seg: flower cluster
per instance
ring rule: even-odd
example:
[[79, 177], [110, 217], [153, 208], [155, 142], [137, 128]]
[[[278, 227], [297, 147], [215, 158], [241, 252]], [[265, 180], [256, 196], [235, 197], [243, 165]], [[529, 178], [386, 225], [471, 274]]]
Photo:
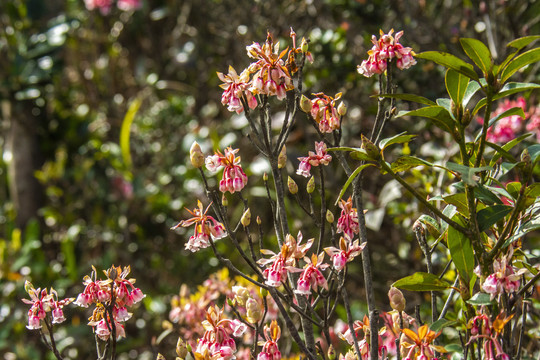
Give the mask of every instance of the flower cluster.
[[173, 230], [179, 227], [187, 227], [195, 224], [194, 234], [189, 239], [185, 245], [185, 249], [194, 252], [210, 246], [210, 236], [215, 240], [223, 238], [227, 235], [224, 225], [211, 216], [207, 214], [211, 204], [204, 210], [200, 199], [198, 202], [198, 208], [193, 209], [193, 211], [186, 209], [193, 217], [189, 219], [180, 221], [179, 223], [172, 228]]
[[381, 74], [385, 72], [389, 61], [394, 59], [398, 68], [402, 70], [410, 67], [416, 64], [416, 60], [413, 57], [415, 54], [410, 47], [403, 47], [399, 42], [399, 40], [403, 34], [403, 30], [392, 36], [394, 31], [393, 29], [386, 35], [381, 29], [378, 41], [374, 34], [372, 40], [373, 45], [372, 49], [368, 52], [369, 58], [363, 61], [361, 65], [358, 66], [358, 72], [366, 77], [370, 77], [375, 74]]
[[[369, 360], [370, 358], [369, 349], [370, 351], [370, 325], [369, 318], [365, 315], [362, 321], [358, 320], [353, 323], [353, 329], [355, 333], [356, 337], [358, 341], [358, 347], [360, 351], [361, 360]], [[354, 345], [354, 338], [351, 330], [348, 326], [347, 329], [344, 333], [339, 332], [337, 333], [340, 339], [344, 340], [350, 345]], [[379, 340], [379, 344], [383, 344], [382, 336], [386, 334], [386, 328], [382, 327], [378, 332]], [[382, 355], [383, 350], [387, 350], [381, 345], [379, 348], [379, 354]], [[356, 355], [351, 358], [356, 360]], [[355, 354], [351, 352], [351, 356]]]
[[[483, 342], [484, 359], [492, 359], [509, 360], [510, 356], [504, 352], [501, 344], [502, 340], [499, 337], [504, 329], [505, 325], [512, 319], [513, 315], [506, 317], [502, 313], [498, 315], [496, 319], [492, 322], [489, 316], [482, 312], [469, 321], [468, 326], [472, 335], [468, 343], [479, 340]], [[495, 351], [495, 357], [493, 353], [493, 348]]]
[[233, 193], [236, 191], [241, 191], [247, 183], [248, 179], [240, 164], [241, 158], [234, 155], [240, 150], [238, 149], [232, 149], [232, 147], [225, 148], [224, 155], [218, 149], [215, 153], [215, 155], [209, 156], [205, 159], [207, 169], [213, 172], [217, 171], [222, 167], [224, 167], [223, 177], [219, 184], [219, 188], [221, 192], [228, 192]]
[[239, 114], [244, 111], [244, 107], [242, 103], [242, 95], [244, 95], [248, 105], [253, 110], [257, 105], [257, 101], [250, 89], [251, 84], [249, 78], [250, 74], [248, 70], [244, 70], [239, 76], [232, 66], [229, 66], [229, 73], [225, 75], [219, 72], [217, 74], [219, 78], [224, 83], [219, 86], [226, 91], [224, 91], [221, 101], [223, 105], [227, 105], [229, 111], [238, 113]]
[[345, 108], [343, 102], [340, 102], [337, 106], [337, 101], [341, 99], [342, 93], [338, 93], [333, 97], [326, 95], [323, 92], [314, 94], [315, 99], [311, 100], [311, 104], [306, 107], [311, 109], [309, 112], [319, 127], [319, 130], [323, 133], [331, 133], [335, 130], [339, 129], [341, 124], [340, 116], [344, 115]]
[[306, 157], [299, 157], [300, 163], [296, 174], [306, 177], [311, 177], [310, 171], [312, 166], [328, 165], [332, 159], [331, 155], [327, 154], [327, 148], [325, 143], [322, 141], [320, 142], [315, 142], [315, 152], [309, 151], [308, 156]]
[[340, 200], [339, 206], [342, 210], [337, 224], [337, 233], [343, 233], [348, 239], [352, 240], [355, 234], [358, 234], [359, 232], [358, 216], [357, 209], [353, 207], [352, 200], [350, 196], [347, 201]]
[[[493, 125], [488, 128], [486, 137], [488, 141], [501, 144], [507, 143], [517, 137], [524, 129], [524, 124], [526, 130], [534, 132], [538, 140], [540, 141], [540, 107], [531, 107], [528, 111], [525, 97], [521, 96], [514, 100], [506, 99], [499, 104], [495, 111], [491, 115], [493, 119], [506, 111], [516, 107], [522, 108], [528, 119], [528, 123], [525, 119], [518, 115], [512, 115], [500, 119]], [[478, 117], [476, 121], [482, 125], [484, 120], [482, 117]]]
[[111, 331], [114, 329], [117, 338], [125, 337], [125, 331], [122, 323], [131, 318], [132, 314], [126, 309], [141, 301], [145, 296], [140, 289], [134, 287], [135, 279], [126, 279], [130, 272], [130, 266], [122, 268], [113, 266], [105, 272], [107, 278], [103, 280], [97, 279], [97, 272], [94, 266], [91, 276], [85, 276], [83, 283], [86, 287], [81, 294], [79, 294], [75, 302], [79, 306], [87, 308], [90, 305], [96, 305], [88, 324], [93, 327], [96, 334], [100, 339], [105, 341], [109, 339], [112, 335]]
[[358, 239], [353, 242], [348, 238], [340, 237], [339, 248], [333, 247], [328, 247], [323, 249], [330, 257], [333, 263], [333, 266], [336, 271], [340, 271], [343, 270], [347, 263], [353, 260], [357, 256], [359, 255], [367, 243], [365, 242], [360, 245]]
[[[110, 13], [113, 4], [113, 0], [84, 0], [86, 8], [91, 11], [98, 8], [102, 15], [106, 15]], [[129, 11], [138, 9], [142, 7], [142, 0], [117, 0], [117, 6], [120, 10], [125, 11]]]
[[[503, 292], [510, 293], [516, 292], [520, 285], [520, 278], [522, 274], [526, 272], [526, 269], [517, 269], [511, 265], [513, 252], [513, 248], [510, 248], [509, 252], [504, 256], [499, 259], [495, 259], [493, 263], [494, 272], [487, 277], [481, 287], [486, 293], [490, 294], [492, 299], [496, 296], [502, 294]], [[481, 270], [477, 267], [475, 270], [478, 276]]]
[[205, 331], [202, 338], [198, 339], [196, 348], [194, 351], [196, 358], [209, 359], [219, 359], [224, 360], [235, 359], [236, 345], [235, 340], [230, 336], [239, 336], [243, 334], [247, 328], [246, 325], [236, 320], [232, 320], [228, 319], [223, 316], [223, 310], [216, 307], [209, 307], [207, 311], [206, 318], [202, 323]]
[[271, 322], [270, 326], [265, 325], [264, 330], [264, 335], [266, 340], [263, 344], [263, 347], [256, 360], [281, 360], [281, 353], [278, 347], [277, 342], [279, 339], [281, 334], [281, 330], [279, 326], [275, 320]]
[[434, 344], [434, 341], [442, 332], [435, 332], [428, 328], [430, 327], [426, 324], [419, 327], [416, 332], [407, 328], [402, 329], [401, 348], [406, 351], [406, 355], [403, 360], [411, 360], [415, 359], [428, 360], [435, 358], [435, 352], [445, 353], [446, 352], [445, 348]]
[[312, 253], [311, 259], [305, 257], [306, 264], [302, 270], [296, 269], [293, 271], [302, 271], [302, 272], [297, 282], [297, 288], [295, 291], [295, 293], [303, 295], [311, 295], [311, 290], [316, 291], [319, 286], [327, 290], [328, 290], [327, 280], [322, 273], [321, 270], [324, 270], [330, 265], [323, 263], [324, 257], [324, 251], [318, 256]]
[[30, 297], [30, 300], [26, 299], [21, 299], [25, 303], [31, 305], [31, 307], [28, 312], [28, 323], [27, 328], [31, 330], [42, 328], [41, 321], [46, 319], [47, 313], [52, 312], [52, 324], [62, 323], [65, 319], [62, 308], [75, 300], [72, 298], [67, 298], [59, 301], [57, 292], [52, 288], [50, 289], [50, 293], [45, 289], [41, 290], [40, 288], [36, 289], [34, 287], [29, 281], [25, 281], [25, 289]]

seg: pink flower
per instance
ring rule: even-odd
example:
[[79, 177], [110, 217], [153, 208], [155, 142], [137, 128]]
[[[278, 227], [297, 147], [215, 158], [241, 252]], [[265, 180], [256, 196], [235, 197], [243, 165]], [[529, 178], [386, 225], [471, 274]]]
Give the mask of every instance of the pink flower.
[[279, 339], [281, 334], [281, 330], [276, 321], [274, 319], [269, 326], [265, 325], [264, 329], [264, 333], [266, 341], [263, 345], [263, 347], [256, 360], [281, 360], [281, 353], [278, 347], [277, 342]]
[[117, 5], [118, 8], [123, 11], [129, 11], [138, 9], [142, 7], [142, 0], [118, 0]]
[[229, 111], [236, 111], [239, 115], [244, 109], [242, 101], [243, 96], [249, 107], [253, 110], [257, 105], [257, 100], [249, 89], [251, 85], [249, 78], [250, 73], [245, 69], [239, 76], [233, 67], [229, 65], [229, 73], [225, 75], [219, 72], [217, 74], [219, 78], [224, 83], [219, 86], [226, 91], [224, 91], [221, 101], [223, 105], [227, 105]]
[[359, 233], [358, 216], [357, 209], [353, 207], [351, 196], [347, 201], [340, 200], [339, 207], [342, 209], [340, 217], [338, 220], [337, 229], [337, 233], [343, 233], [349, 239], [353, 239], [354, 235]]
[[341, 118], [338, 112], [338, 108], [337, 101], [342, 97], [342, 92], [338, 93], [333, 97], [328, 96], [321, 92], [322, 93], [312, 94], [317, 97], [311, 101], [312, 104], [311, 109], [311, 115], [318, 124], [320, 131], [324, 133], [330, 133], [340, 128]]
[[94, 10], [96, 8], [100, 10], [101, 14], [106, 15], [110, 12], [112, 5], [112, 0], [84, 0], [86, 8], [90, 11]]
[[[210, 207], [210, 205], [203, 211], [203, 204], [198, 200], [198, 208], [196, 208], [192, 211], [186, 209], [193, 217], [187, 220], [182, 220], [171, 229], [175, 229], [181, 226], [184, 227], [188, 227], [195, 223], [194, 235], [191, 236], [185, 246], [186, 249], [195, 252], [206, 247], [210, 246], [210, 236], [216, 240], [225, 237], [226, 233], [224, 225], [213, 218], [212, 216], [206, 215]], [[132, 301], [137, 302], [141, 300], [139, 292], [136, 290]]]
[[242, 335], [247, 329], [247, 325], [236, 319], [235, 319], [231, 321], [230, 322], [230, 326], [232, 330], [232, 335], [236, 337], [238, 337]]
[[317, 291], [319, 286], [325, 289], [328, 289], [327, 281], [321, 271], [325, 269], [330, 265], [323, 263], [324, 255], [324, 251], [318, 256], [313, 253], [311, 259], [305, 259], [307, 263], [304, 268], [297, 282], [297, 288], [295, 292], [302, 295], [311, 295], [311, 290]]
[[25, 289], [30, 296], [30, 300], [26, 299], [21, 300], [26, 304], [32, 305], [28, 312], [28, 323], [27, 328], [32, 330], [41, 328], [41, 320], [45, 319], [48, 312], [52, 312], [52, 323], [54, 324], [64, 322], [65, 318], [62, 310], [63, 306], [67, 305], [75, 300], [71, 298], [60, 300], [59, 301], [57, 292], [52, 287], [50, 290], [50, 295], [46, 289], [41, 290], [40, 288], [36, 289], [33, 286], [30, 282], [26, 281], [25, 284]]
[[206, 159], [206, 167], [211, 171], [217, 171], [219, 168], [224, 167], [223, 177], [219, 184], [219, 188], [222, 193], [228, 191], [233, 194], [236, 191], [241, 191], [247, 183], [248, 179], [240, 164], [241, 158], [234, 155], [240, 150], [229, 147], [224, 150], [225, 154], [222, 154], [219, 150], [215, 152], [215, 155], [209, 156]]
[[202, 322], [202, 324], [205, 330], [203, 337], [197, 340], [197, 346], [194, 353], [202, 358], [221, 359], [226, 360], [235, 358], [236, 346], [234, 339], [230, 337], [230, 334], [233, 330], [230, 324], [232, 321], [223, 317], [223, 310], [216, 307], [209, 307], [206, 314], [206, 320]]
[[491, 299], [498, 295], [504, 293], [502, 292], [511, 293], [516, 292], [519, 288], [521, 275], [526, 272], [526, 269], [517, 269], [511, 265], [511, 259], [513, 254], [513, 250], [511, 247], [508, 253], [500, 259], [496, 259], [493, 264], [494, 272], [488, 276], [482, 285], [482, 290], [491, 295]]
[[[512, 115], [498, 120], [495, 124], [489, 127], [487, 133], [486, 137], [488, 141], [501, 144], [506, 143], [514, 139], [523, 129], [524, 119], [518, 115]], [[527, 112], [526, 107], [527, 105], [525, 100], [522, 96], [515, 100], [506, 99], [498, 105], [497, 109], [491, 115], [493, 118], [514, 107], [521, 107], [526, 114]], [[477, 122], [483, 125], [484, 118], [478, 117]], [[536, 120], [535, 116], [531, 116], [531, 120]], [[528, 130], [534, 130], [528, 128]]]
[[274, 45], [272, 37], [269, 33], [266, 42], [262, 46], [258, 43], [254, 43], [246, 48], [249, 57], [256, 59], [257, 61], [249, 66], [248, 71], [254, 73], [250, 91], [256, 94], [263, 94], [271, 96], [275, 95], [280, 101], [286, 97], [286, 91], [291, 90], [294, 88], [290, 74], [283, 59], [282, 58], [287, 54], [288, 48], [279, 53], [279, 42]]
[[330, 247], [323, 249], [332, 259], [334, 268], [338, 271], [340, 271], [345, 267], [346, 263], [352, 261], [355, 257], [359, 255], [365, 246], [366, 242], [360, 245], [358, 240], [354, 241], [351, 245], [350, 240], [347, 240], [343, 237], [341, 237], [340, 242], [340, 248]]
[[403, 35], [403, 31], [397, 32], [394, 38], [392, 35], [394, 31], [393, 28], [388, 34], [384, 34], [382, 30], [380, 32], [381, 37], [378, 41], [374, 34], [372, 37], [373, 48], [368, 52], [369, 57], [368, 60], [364, 60], [361, 65], [358, 66], [358, 72], [366, 77], [370, 77], [375, 74], [381, 74], [386, 70], [388, 61], [394, 59], [398, 68], [402, 70], [410, 67], [416, 64], [416, 61], [413, 56], [415, 55], [411, 48], [402, 46], [399, 42], [400, 37]]
[[300, 161], [299, 167], [296, 174], [306, 177], [310, 177], [311, 166], [328, 165], [332, 158], [326, 151], [326, 145], [323, 140], [320, 142], [315, 142], [315, 148], [316, 152], [309, 151], [308, 157], [302, 157], [298, 158]]

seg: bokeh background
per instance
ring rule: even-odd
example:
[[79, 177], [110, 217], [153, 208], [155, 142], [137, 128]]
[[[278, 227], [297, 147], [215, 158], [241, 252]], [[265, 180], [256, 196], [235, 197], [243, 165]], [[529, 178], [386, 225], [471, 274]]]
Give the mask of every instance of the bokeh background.
[[[127, 325], [128, 338], [119, 342], [120, 359], [154, 359], [158, 351], [173, 355], [177, 337], [159, 338], [170, 309], [170, 301], [184, 283], [192, 289], [221, 267], [209, 252], [187, 253], [183, 245], [189, 234], [168, 230], [205, 195], [197, 173], [188, 163], [188, 149], [196, 139], [206, 152], [231, 144], [242, 148], [243, 164], [254, 187], [248, 195], [254, 203], [261, 195], [261, 176], [266, 167], [243, 136], [248, 131], [242, 118], [228, 111], [220, 103], [221, 92], [215, 71], [226, 72], [230, 63], [239, 71], [250, 63], [244, 48], [254, 41], [263, 42], [268, 31], [287, 45], [291, 26], [299, 36], [308, 38], [316, 62], [306, 67], [304, 81], [307, 94], [322, 91], [330, 95], [341, 91], [349, 110], [343, 139], [352, 145], [371, 127], [376, 109], [377, 80], [363, 78], [355, 71], [371, 46], [370, 35], [392, 29], [405, 31], [401, 42], [417, 51], [438, 50], [461, 54], [458, 37], [475, 37], [487, 43], [499, 62], [505, 57], [505, 43], [517, 37], [540, 33], [540, 2], [532, 0], [494, 0], [490, 1], [424, 0], [299, 0], [295, 1], [233, 0], [143, 0], [141, 9], [126, 12], [113, 7], [108, 15], [86, 9], [84, 0], [1, 0], [0, 5], [0, 241], [0, 355], [5, 359], [50, 359], [36, 332], [27, 331], [24, 280], [31, 280], [36, 287], [53, 287], [63, 296], [75, 297], [82, 289], [82, 277], [91, 272], [91, 264], [102, 270], [112, 265], [130, 265], [138, 286], [148, 295]], [[385, 292], [395, 279], [423, 269], [421, 251], [412, 239], [411, 225], [419, 215], [416, 204], [390, 179], [373, 173], [366, 176], [366, 201], [371, 214], [368, 218], [377, 298], [380, 308], [388, 310]], [[68, 358], [93, 358], [95, 350], [86, 312], [73, 306], [65, 310], [69, 320], [59, 328], [59, 344]], [[444, 70], [421, 60], [417, 66], [396, 75], [400, 92], [415, 93], [433, 99], [444, 94]], [[443, 137], [427, 123], [399, 119], [389, 124], [388, 134], [408, 130], [421, 136], [409, 146], [436, 161], [453, 156]], [[306, 121], [298, 122], [287, 145], [290, 160], [289, 173], [294, 174], [295, 160], [317, 136]], [[426, 193], [439, 186], [437, 173], [412, 172], [409, 181]], [[364, 309], [360, 266], [350, 275], [357, 313]], [[523, 81], [538, 82], [538, 63], [516, 77]], [[338, 170], [328, 184], [336, 189], [346, 180]], [[530, 247], [538, 247], [538, 234], [530, 235]], [[409, 294], [411, 304], [423, 302], [418, 294]], [[536, 104], [536, 94], [525, 94], [530, 105]]]

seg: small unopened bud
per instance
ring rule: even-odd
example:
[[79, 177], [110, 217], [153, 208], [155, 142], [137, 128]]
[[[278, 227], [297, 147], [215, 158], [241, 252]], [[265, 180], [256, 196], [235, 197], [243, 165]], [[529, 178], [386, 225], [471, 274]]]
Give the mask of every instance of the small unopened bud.
[[334, 221], [334, 217], [333, 213], [329, 210], [327, 210], [326, 215], [326, 219], [328, 223], [332, 224]]
[[261, 225], [262, 221], [260, 217], [261, 216], [257, 216], [256, 221], [258, 225]]
[[400, 312], [404, 311], [406, 305], [406, 301], [401, 291], [395, 287], [391, 287], [388, 293], [391, 308]]
[[285, 167], [287, 160], [286, 150], [286, 146], [284, 145], [282, 148], [278, 157], [278, 168], [280, 169]]
[[380, 156], [380, 151], [378, 147], [366, 137], [363, 134], [361, 137], [362, 142], [361, 146], [366, 152], [368, 156], [375, 160], [379, 159], [381, 155]]
[[190, 150], [190, 160], [192, 164], [195, 168], [200, 168], [205, 164], [204, 155], [202, 152], [200, 145], [196, 142], [194, 142], [191, 147]]
[[293, 195], [298, 193], [298, 186], [294, 180], [289, 176], [288, 179], [288, 188], [290, 193], [293, 194]]
[[531, 157], [529, 152], [528, 149], [524, 149], [521, 154], [521, 161], [523, 161], [526, 165], [530, 165], [531, 163]]
[[336, 358], [336, 352], [333, 346], [331, 344], [328, 349], [327, 354], [329, 360], [335, 360]]
[[116, 280], [118, 275], [118, 273], [116, 267], [112, 266], [109, 270], [108, 277], [112, 280]]
[[222, 194], [222, 205], [226, 207], [227, 205], [228, 207], [228, 200], [226, 196], [224, 195], [226, 194]]
[[464, 126], [468, 126], [470, 123], [472, 118], [471, 117], [470, 110], [468, 109], [466, 109], [463, 114], [462, 118], [461, 119], [461, 124]]
[[241, 223], [244, 227], [248, 227], [250, 225], [251, 219], [251, 213], [249, 207], [243, 214], [241, 219]]
[[156, 360], [166, 360], [166, 358], [161, 354], [159, 352], [156, 358]]
[[306, 191], [309, 193], [313, 193], [313, 192], [315, 189], [315, 181], [313, 175], [308, 182], [307, 186], [306, 187]]
[[253, 324], [257, 323], [262, 317], [262, 313], [261, 308], [259, 304], [255, 299], [251, 298], [249, 298], [246, 303], [246, 315], [247, 321]]
[[309, 45], [308, 41], [304, 38], [302, 38], [301, 44], [300, 48], [301, 46], [301, 50], [304, 54], [305, 53], [308, 51]]
[[186, 344], [181, 338], [179, 338], [176, 347], [176, 352], [177, 356], [181, 359], [185, 359], [187, 355], [188, 351]]
[[309, 114], [311, 112], [312, 106], [312, 102], [304, 95], [302, 95], [300, 101], [300, 107], [302, 110], [303, 111]]
[[263, 175], [263, 181], [268, 181], [268, 174], [265, 172]]
[[340, 116], [344, 116], [347, 112], [347, 106], [342, 102], [338, 105], [337, 111]]
[[243, 306], [245, 305], [250, 296], [249, 290], [246, 288], [242, 286], [234, 286], [233, 285], [232, 290], [235, 295], [235, 299], [238, 304], [238, 305]]
[[266, 298], [266, 297], [268, 294], [268, 290], [264, 288], [260, 288], [259, 293], [260, 291], [260, 295], [264, 298]]

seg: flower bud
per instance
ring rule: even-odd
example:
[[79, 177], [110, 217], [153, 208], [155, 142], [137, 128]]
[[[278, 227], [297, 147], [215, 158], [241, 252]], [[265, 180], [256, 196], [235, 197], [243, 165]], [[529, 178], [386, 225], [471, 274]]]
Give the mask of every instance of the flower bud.
[[251, 219], [251, 213], [249, 207], [243, 214], [241, 219], [241, 223], [244, 227], [248, 227], [250, 225]]
[[332, 224], [334, 221], [334, 217], [333, 213], [329, 210], [327, 210], [326, 215], [326, 219], [328, 223]]
[[156, 358], [156, 360], [166, 360], [166, 358], [160, 353], [159, 352]]
[[381, 155], [380, 156], [380, 151], [378, 147], [374, 144], [366, 137], [363, 134], [361, 137], [362, 142], [361, 146], [366, 152], [369, 157], [375, 160], [379, 159]]
[[201, 168], [205, 163], [204, 155], [202, 152], [200, 145], [196, 142], [194, 142], [191, 147], [190, 150], [190, 160], [192, 164], [195, 168]]
[[257, 216], [256, 221], [258, 225], [261, 225], [262, 221], [260, 217], [261, 216]]
[[327, 354], [329, 360], [335, 360], [336, 358], [336, 352], [333, 346], [331, 344], [328, 349]]
[[465, 110], [461, 119], [461, 123], [463, 126], [467, 126], [470, 124], [471, 120], [472, 119], [471, 114], [469, 109], [465, 109]]
[[187, 355], [188, 351], [186, 343], [180, 338], [178, 338], [178, 341], [176, 347], [176, 353], [180, 359], [185, 359], [185, 358]]
[[222, 195], [222, 205], [226, 207], [227, 205], [228, 207], [228, 200], [224, 193]]
[[342, 116], [346, 115], [347, 111], [347, 106], [342, 102], [338, 105], [337, 111], [340, 116]]
[[259, 293], [260, 291], [260, 295], [264, 298], [268, 295], [268, 290], [267, 290], [264, 288], [260, 288]]
[[287, 160], [286, 151], [286, 147], [284, 144], [283, 146], [278, 157], [278, 168], [281, 169], [285, 167], [286, 165]]
[[238, 304], [238, 305], [243, 306], [245, 305], [250, 296], [249, 290], [246, 288], [242, 286], [234, 286], [233, 285], [232, 290], [235, 295], [235, 299]]
[[388, 296], [390, 301], [390, 305], [393, 309], [398, 311], [400, 312], [404, 311], [406, 305], [406, 301], [401, 291], [395, 287], [391, 287], [388, 293]]
[[300, 48], [301, 46], [301, 50], [304, 54], [305, 53], [308, 51], [309, 46], [308, 41], [304, 38], [302, 38], [301, 44]]
[[302, 95], [300, 101], [300, 107], [302, 110], [303, 111], [309, 114], [311, 112], [312, 106], [312, 102], [304, 95]]
[[298, 186], [294, 180], [289, 176], [288, 179], [288, 188], [290, 193], [293, 194], [293, 195], [298, 193]]
[[308, 182], [307, 186], [306, 187], [307, 192], [311, 194], [315, 189], [315, 181], [313, 175]]
[[253, 324], [257, 323], [262, 317], [262, 313], [261, 308], [259, 304], [255, 299], [251, 298], [249, 298], [246, 303], [246, 315], [247, 321]]
[[263, 175], [263, 181], [268, 181], [268, 174], [265, 172]]

